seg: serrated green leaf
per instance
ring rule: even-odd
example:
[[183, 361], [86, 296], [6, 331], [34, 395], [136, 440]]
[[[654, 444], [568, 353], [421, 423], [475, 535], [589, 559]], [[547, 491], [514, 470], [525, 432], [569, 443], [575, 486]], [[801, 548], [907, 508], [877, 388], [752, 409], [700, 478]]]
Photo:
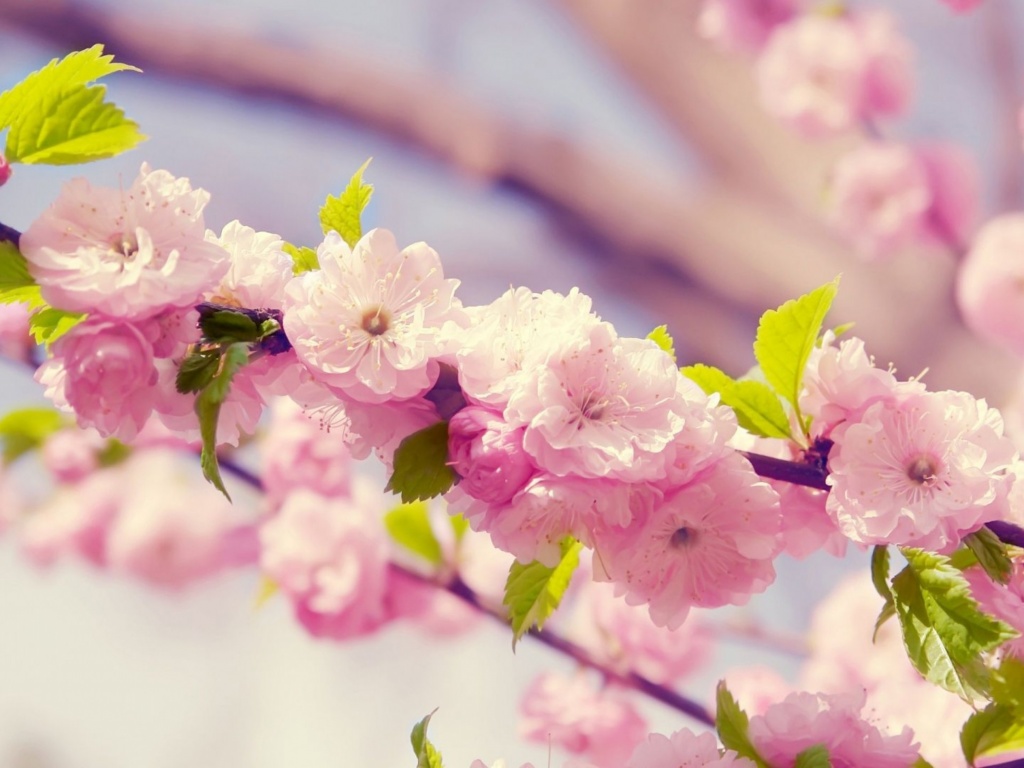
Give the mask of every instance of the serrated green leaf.
[[449, 490], [455, 483], [456, 475], [448, 463], [448, 422], [443, 421], [418, 431], [402, 440], [394, 455], [392, 475], [384, 490], [399, 494], [404, 503], [432, 498]]
[[413, 553], [423, 558], [433, 565], [440, 565], [443, 561], [442, 549], [431, 526], [427, 504], [422, 501], [399, 505], [386, 514], [384, 520], [386, 529], [396, 543]]
[[373, 158], [366, 161], [354, 174], [345, 190], [338, 197], [328, 196], [319, 213], [320, 221], [324, 234], [335, 230], [350, 247], [354, 247], [362, 235], [361, 215], [371, 199], [373, 186], [362, 181], [363, 174]]
[[991, 690], [992, 698], [995, 702], [1017, 709], [1024, 717], [1024, 662], [1012, 656], [1005, 656], [992, 676], [992, 686]]
[[878, 634], [884, 624], [891, 618], [896, 615], [895, 604], [891, 599], [884, 604], [877, 618], [873, 630], [872, 639], [872, 643], [877, 642]]
[[209, 384], [218, 370], [220, 359], [220, 348], [216, 349], [192, 352], [183, 359], [176, 375], [175, 387], [178, 392], [183, 394], [199, 392]]
[[672, 337], [669, 333], [666, 325], [661, 325], [652, 330], [647, 336], [647, 339], [654, 341], [659, 347], [669, 355], [674, 363], [676, 360], [676, 354]]
[[235, 375], [248, 361], [248, 346], [242, 342], [230, 345], [224, 349], [219, 370], [196, 398], [195, 409], [199, 419], [202, 446], [200, 462], [204, 477], [230, 501], [230, 497], [221, 478], [216, 450], [216, 432], [220, 409], [230, 390], [231, 381]]
[[103, 45], [97, 44], [88, 49], [71, 53], [59, 60], [55, 58], [44, 67], [28, 76], [22, 81], [0, 95], [0, 130], [13, 124], [24, 114], [44, 112], [46, 103], [62, 92], [86, 85], [118, 71], [142, 71], [135, 67], [113, 61], [113, 56], [103, 54]]
[[1009, 580], [1013, 567], [1006, 545], [989, 528], [983, 527], [964, 537], [963, 542], [974, 554], [978, 562], [991, 579], [1001, 584], [1006, 584]]
[[1024, 718], [1021, 712], [1002, 704], [992, 703], [984, 709], [973, 713], [964, 724], [960, 736], [961, 745], [966, 760], [973, 766], [978, 758], [1024, 748]]
[[427, 728], [431, 718], [436, 711], [434, 710], [413, 727], [410, 738], [414, 752], [417, 758], [417, 768], [443, 768], [443, 762], [440, 754], [428, 739], [427, 734]]
[[788, 301], [776, 310], [769, 310], [761, 317], [754, 344], [754, 355], [768, 382], [778, 394], [792, 405], [799, 421], [803, 422], [798, 403], [805, 366], [810, 354], [817, 342], [826, 315], [836, 295], [839, 282], [838, 278], [795, 300]]
[[750, 740], [748, 732], [749, 726], [749, 719], [727, 688], [725, 681], [721, 680], [718, 684], [716, 694], [716, 712], [715, 723], [719, 739], [726, 748], [734, 751], [739, 755], [753, 761], [758, 768], [770, 768], [765, 760], [760, 755]]
[[703, 364], [695, 364], [681, 369], [682, 374], [696, 383], [708, 394], [718, 393], [723, 404], [733, 409], [741, 427], [756, 435], [787, 439], [791, 438], [790, 424], [779, 398], [766, 384], [753, 380], [735, 380], [717, 368]]
[[877, 639], [878, 632], [883, 624], [896, 613], [892, 591], [889, 585], [890, 554], [887, 546], [875, 546], [872, 551], [871, 562], [871, 576], [873, 585], [876, 591], [884, 600], [884, 604], [876, 621], [872, 638], [873, 642]]
[[579, 554], [583, 544], [568, 536], [561, 544], [561, 559], [555, 567], [548, 567], [537, 561], [525, 565], [517, 561], [512, 564], [506, 583], [503, 604], [508, 608], [513, 634], [513, 651], [520, 639], [534, 626], [539, 630], [558, 607], [570, 583], [573, 574], [579, 563]]
[[283, 250], [291, 256], [293, 260], [293, 274], [297, 275], [309, 271], [320, 269], [317, 252], [312, 248], [305, 246], [299, 247], [289, 243], [284, 243]]
[[46, 307], [35, 312], [30, 318], [30, 331], [37, 343], [49, 346], [77, 325], [86, 319], [86, 314], [69, 312], [51, 307]]
[[229, 309], [219, 309], [212, 311], [200, 313], [199, 326], [204, 338], [211, 341], [223, 343], [240, 342], [253, 342], [260, 338], [260, 329], [256, 322], [247, 314]]
[[892, 581], [893, 595], [906, 649], [911, 662], [926, 679], [960, 696], [971, 704], [984, 697], [989, 687], [988, 673], [980, 655], [1017, 636], [1016, 631], [1006, 624], [981, 612], [970, 594], [969, 585], [962, 573], [951, 565], [948, 557], [910, 548], [900, 550], [909, 563]]
[[0, 418], [0, 442], [3, 446], [2, 457], [5, 464], [9, 464], [24, 454], [41, 447], [48, 437], [67, 425], [63, 416], [53, 409], [44, 407], [29, 407], [12, 411]]
[[46, 303], [42, 299], [40, 289], [29, 272], [27, 265], [27, 261], [15, 245], [9, 241], [0, 239], [0, 303], [10, 303], [25, 302], [32, 308], [46, 307]]
[[833, 768], [828, 751], [827, 746], [823, 744], [818, 744], [807, 748], [796, 755], [793, 768]]
[[125, 117], [124, 111], [112, 103], [104, 101], [106, 90], [104, 86], [79, 86], [53, 95], [41, 104], [38, 111], [21, 114], [9, 130], [5, 151], [8, 161], [35, 164], [65, 165], [83, 163], [111, 157], [133, 148], [146, 138], [139, 130], [135, 122]]

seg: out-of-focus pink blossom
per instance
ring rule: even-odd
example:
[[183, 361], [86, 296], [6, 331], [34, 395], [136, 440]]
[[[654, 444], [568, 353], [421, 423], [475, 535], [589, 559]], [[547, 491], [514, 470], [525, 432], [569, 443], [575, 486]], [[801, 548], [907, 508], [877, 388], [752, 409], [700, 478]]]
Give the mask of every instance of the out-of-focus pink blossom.
[[460, 477], [461, 490], [478, 500], [494, 504], [507, 503], [527, 482], [536, 471], [523, 447], [523, 428], [509, 428], [500, 413], [478, 406], [468, 406], [457, 413], [449, 420], [449, 446], [448, 453], [452, 467]]
[[955, 11], [960, 13], [969, 11], [981, 4], [982, 0], [941, 0], [947, 5]]
[[62, 429], [49, 436], [43, 445], [41, 454], [44, 465], [58, 481], [66, 483], [77, 482], [96, 469], [99, 463], [99, 454], [105, 444], [98, 434], [92, 430]]
[[762, 714], [772, 706], [794, 692], [794, 687], [772, 668], [764, 666], [749, 666], [747, 667], [730, 667], [726, 673], [725, 679], [728, 689], [742, 709], [749, 715]]
[[1003, 345], [1020, 355], [1024, 355], [1024, 214], [1006, 214], [990, 220], [979, 232], [959, 271], [957, 282], [957, 301], [966, 324], [980, 336]]
[[583, 755], [598, 768], [619, 768], [647, 733], [646, 722], [626, 697], [610, 686], [596, 691], [584, 675], [564, 676], [549, 672], [537, 677], [527, 690], [521, 702], [520, 735], [530, 741], [558, 746], [575, 755]]
[[776, 26], [790, 20], [799, 12], [799, 0], [704, 0], [698, 20], [698, 31], [704, 37], [728, 49], [755, 54], [761, 49]]
[[976, 160], [961, 147], [950, 143], [928, 142], [917, 146], [915, 151], [927, 174], [932, 200], [925, 224], [930, 237], [947, 248], [959, 251], [965, 247], [978, 221], [980, 206], [980, 180]]
[[908, 44], [895, 33], [891, 18], [883, 10], [869, 13], [843, 15], [805, 14], [775, 28], [757, 63], [757, 78], [765, 108], [806, 137], [822, 137], [848, 130], [860, 119], [899, 114], [905, 109], [910, 93], [910, 56]]
[[919, 758], [919, 745], [913, 742], [913, 731], [905, 727], [898, 735], [888, 735], [865, 719], [861, 712], [865, 704], [865, 692], [856, 692], [831, 695], [827, 694], [793, 693], [781, 702], [768, 708], [763, 715], [756, 715], [750, 718], [749, 735], [755, 747], [770, 765], [791, 765], [799, 753], [812, 746], [823, 745], [827, 748], [832, 765], [838, 768], [858, 768], [863, 765], [878, 768], [907, 768]]
[[352, 498], [327, 498], [303, 489], [296, 490], [286, 498], [277, 514], [264, 524], [260, 533], [262, 548], [261, 565], [264, 571], [292, 600], [298, 620], [313, 636], [343, 639], [373, 632], [392, 617], [386, 601], [388, 578], [388, 542], [374, 495], [357, 483]]
[[847, 537], [862, 544], [895, 544], [941, 551], [956, 547], [962, 536], [990, 520], [1003, 519], [1008, 513], [1007, 497], [1014, 479], [1008, 469], [1018, 458], [1012, 442], [1004, 436], [1001, 415], [966, 393], [950, 392], [916, 393], [874, 403], [855, 421], [844, 422], [832, 432], [833, 445], [829, 457], [831, 491], [825, 507]]
[[720, 752], [715, 735], [707, 732], [698, 735], [684, 728], [667, 737], [661, 734], [650, 734], [635, 750], [626, 764], [625, 768], [701, 768], [755, 768], [755, 763], [731, 750]]
[[388, 602], [394, 616], [413, 621], [418, 628], [432, 636], [447, 638], [462, 634], [478, 626], [485, 615], [445, 590], [407, 574], [396, 567], [389, 572], [388, 589]]
[[971, 586], [971, 594], [977, 601], [984, 612], [1005, 622], [1023, 635], [1007, 642], [1000, 647], [1006, 652], [1024, 660], [1024, 560], [1016, 559], [1008, 583], [1004, 585], [995, 583], [980, 566], [968, 568], [963, 572]]
[[3, 154], [0, 152], [0, 186], [3, 186], [11, 177], [13, 173], [13, 170]]
[[400, 251], [392, 233], [378, 228], [365, 235], [351, 250], [336, 232], [330, 232], [317, 250], [321, 269], [307, 272], [290, 282], [286, 290], [284, 325], [298, 356], [320, 380], [343, 391], [348, 398], [371, 404], [416, 397], [428, 390], [439, 373], [436, 359], [443, 351], [441, 328], [447, 322], [463, 323], [461, 306], [454, 296], [458, 281], [445, 279], [438, 254], [424, 243], [416, 243]]
[[595, 530], [595, 578], [615, 582], [631, 604], [647, 604], [655, 624], [675, 629], [682, 624], [691, 606], [717, 607], [727, 604], [745, 604], [753, 593], [762, 592], [776, 578], [772, 560], [781, 551], [779, 502], [777, 494], [755, 474], [748, 463], [736, 453], [721, 460], [685, 486], [653, 503], [649, 511], [627, 528], [609, 528]]
[[159, 377], [154, 361], [152, 347], [142, 333], [132, 324], [90, 319], [76, 326], [54, 343], [51, 358], [38, 369], [35, 378], [49, 388], [47, 394], [58, 406], [65, 402], [75, 413], [80, 426], [95, 428], [103, 437], [112, 436], [129, 442], [147, 421], [159, 396], [156, 387]]
[[204, 190], [193, 190], [187, 179], [176, 179], [165, 171], [153, 171], [144, 163], [139, 176], [128, 190], [93, 188], [84, 178], [67, 182], [57, 200], [22, 236], [20, 246], [47, 302], [61, 309], [127, 319], [143, 319], [170, 307], [184, 307], [195, 303], [204, 292], [213, 287], [229, 267], [226, 251], [206, 240], [202, 212], [210, 197]]
[[29, 325], [30, 311], [27, 304], [20, 302], [15, 302], [7, 304], [0, 304], [0, 354], [17, 359], [22, 359], [30, 346]]

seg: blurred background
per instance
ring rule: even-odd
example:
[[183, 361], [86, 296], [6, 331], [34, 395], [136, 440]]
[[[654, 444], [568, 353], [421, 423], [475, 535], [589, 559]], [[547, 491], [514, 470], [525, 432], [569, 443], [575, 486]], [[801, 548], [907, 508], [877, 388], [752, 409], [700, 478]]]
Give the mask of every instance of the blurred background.
[[[151, 137], [138, 151], [82, 169], [21, 167], [0, 193], [0, 222], [24, 230], [73, 174], [110, 187], [131, 182], [143, 160], [211, 191], [206, 223], [215, 230], [234, 218], [299, 244], [319, 241], [318, 207], [370, 156], [375, 196], [363, 222], [393, 229], [402, 244], [424, 239], [438, 250], [465, 303], [487, 303], [511, 285], [565, 291], [577, 285], [624, 335], [644, 335], [657, 324], [668, 324], [682, 363], [707, 362], [738, 376], [753, 364], [750, 348], [759, 313], [843, 274], [832, 323], [854, 321], [870, 352], [908, 377], [927, 368], [930, 389], [963, 389], [1005, 405], [1019, 388], [1016, 360], [965, 331], [951, 299], [955, 260], [942, 251], [905, 253], [884, 262], [865, 262], [822, 222], [821, 199], [830, 164], [857, 136], [812, 143], [797, 138], [760, 110], [746, 60], [715, 49], [695, 34], [698, 0], [387, 0], [373, 2], [237, 0], [0, 0], [0, 91], [58, 55], [99, 42], [146, 74], [119, 74], [108, 81], [112, 97]], [[0, 542], [0, 766], [7, 768], [411, 766], [407, 737], [412, 724], [438, 706], [431, 733], [450, 766], [466, 766], [476, 757], [547, 765], [547, 750], [516, 739], [516, 698], [539, 669], [568, 664], [528, 640], [512, 656], [507, 632], [495, 624], [457, 642], [433, 641], [401, 626], [346, 645], [317, 642], [301, 632], [280, 601], [253, 612], [256, 576], [241, 573], [171, 597], [68, 563], [44, 574], [28, 567], [14, 547]], [[981, 172], [986, 217], [1021, 205], [1022, 171], [1017, 111], [1022, 101], [1019, 41], [1024, 39], [1024, 12], [1011, 0], [990, 0], [970, 16], [955, 16], [937, 0], [899, 0], [888, 5], [917, 49], [917, 95], [910, 118], [884, 128], [889, 137], [950, 139], [969, 149]], [[844, 572], [864, 567], [864, 554], [781, 561], [779, 583], [738, 614], [779, 632], [802, 631], [812, 607]], [[762, 661], [788, 673], [795, 660], [739, 642], [723, 645], [714, 664], [687, 689], [702, 701], [729, 663]], [[3, 409], [43, 400], [22, 368], [0, 368]], [[669, 731], [687, 723], [680, 715], [650, 704], [653, 728]]]

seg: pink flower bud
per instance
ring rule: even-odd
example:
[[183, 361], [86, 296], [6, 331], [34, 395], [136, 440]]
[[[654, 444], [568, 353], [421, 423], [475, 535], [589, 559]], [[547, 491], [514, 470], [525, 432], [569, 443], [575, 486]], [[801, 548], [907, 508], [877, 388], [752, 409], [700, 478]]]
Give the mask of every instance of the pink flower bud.
[[0, 153], [0, 186], [3, 186], [11, 177], [13, 173], [13, 170], [2, 153]]
[[472, 497], [494, 504], [506, 503], [522, 488], [533, 475], [535, 470], [523, 448], [524, 428], [510, 428], [499, 413], [480, 406], [468, 406], [454, 415], [449, 424], [449, 454], [454, 470], [463, 478], [459, 486]]

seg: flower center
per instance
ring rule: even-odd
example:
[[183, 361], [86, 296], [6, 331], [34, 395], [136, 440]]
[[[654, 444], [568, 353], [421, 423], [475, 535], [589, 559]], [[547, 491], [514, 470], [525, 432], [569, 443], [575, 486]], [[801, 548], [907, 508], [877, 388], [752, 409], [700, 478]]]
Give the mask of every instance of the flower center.
[[362, 329], [372, 336], [380, 336], [386, 333], [390, 327], [391, 315], [381, 306], [372, 307], [364, 311], [361, 322]]
[[684, 548], [696, 541], [697, 532], [684, 526], [676, 530], [672, 535], [670, 539], [670, 545], [675, 549]]
[[137, 240], [133, 234], [127, 233], [122, 233], [115, 236], [111, 243], [111, 247], [114, 253], [120, 256], [125, 260], [130, 260], [137, 255], [139, 248]]
[[934, 485], [937, 481], [937, 472], [938, 468], [934, 459], [929, 456], [919, 456], [912, 461], [906, 468], [906, 473], [908, 478], [918, 485], [929, 486]]

